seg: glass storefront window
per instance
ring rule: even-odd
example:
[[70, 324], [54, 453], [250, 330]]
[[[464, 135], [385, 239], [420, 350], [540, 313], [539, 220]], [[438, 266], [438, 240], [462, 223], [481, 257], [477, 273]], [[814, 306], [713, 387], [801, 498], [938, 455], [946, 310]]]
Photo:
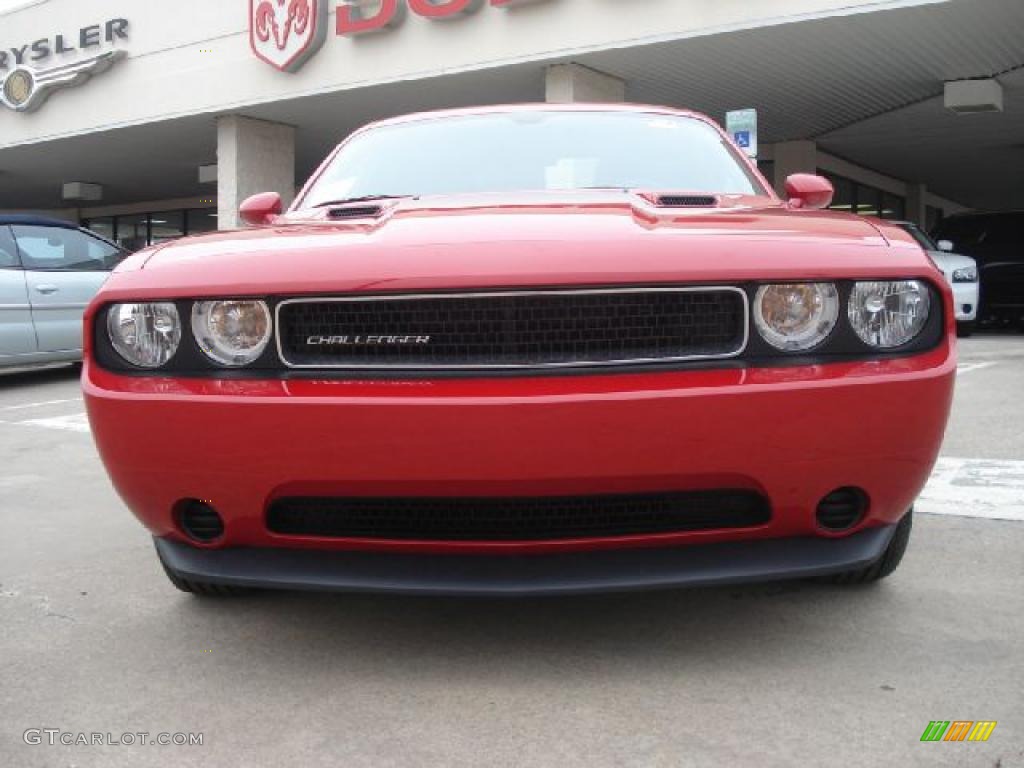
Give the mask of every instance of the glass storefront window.
[[196, 209], [163, 211], [131, 215], [86, 219], [82, 221], [82, 226], [95, 232], [101, 236], [118, 243], [126, 250], [133, 251], [187, 235], [198, 234], [216, 231], [218, 227], [217, 207]]
[[116, 240], [125, 250], [132, 252], [142, 249], [149, 244], [149, 214], [139, 214], [138, 215], [122, 216], [117, 217]]
[[186, 212], [187, 231], [189, 235], [199, 234], [209, 232], [216, 231], [218, 227], [217, 208], [207, 208], [205, 209], [191, 209]]
[[835, 189], [835, 194], [830, 209], [870, 216], [878, 216], [885, 219], [901, 220], [906, 218], [906, 201], [904, 197], [875, 188], [838, 175], [819, 170], [820, 174], [829, 179]]
[[880, 190], [862, 185], [858, 185], [856, 197], [857, 205], [856, 212], [861, 215], [874, 216], [879, 216], [881, 211], [881, 202], [882, 194]]
[[151, 214], [150, 223], [150, 244], [155, 245], [170, 240], [182, 237], [185, 232], [185, 215], [183, 211], [165, 211]]
[[833, 185], [835, 192], [830, 209], [849, 213], [853, 211], [855, 187], [854, 183], [848, 179], [831, 174], [823, 174]]
[[897, 220], [903, 220], [906, 218], [905, 211], [905, 199], [895, 194], [882, 192], [882, 209], [881, 216], [884, 219]]
[[104, 238], [112, 241], [116, 240], [115, 219], [112, 217], [101, 218], [86, 220], [81, 223], [83, 227], [92, 231]]

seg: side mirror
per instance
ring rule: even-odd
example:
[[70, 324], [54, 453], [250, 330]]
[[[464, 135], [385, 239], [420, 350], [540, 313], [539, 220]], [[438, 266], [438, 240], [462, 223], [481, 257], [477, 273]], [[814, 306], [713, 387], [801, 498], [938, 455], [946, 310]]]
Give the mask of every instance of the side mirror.
[[275, 192], [265, 192], [247, 198], [241, 205], [239, 211], [242, 221], [251, 226], [266, 226], [273, 223], [274, 218], [282, 213], [283, 207], [281, 196]]
[[830, 205], [834, 196], [834, 189], [831, 183], [826, 178], [811, 174], [795, 174], [786, 178], [785, 189], [790, 207], [797, 209], [807, 208], [812, 209], [823, 209]]
[[940, 240], [937, 242], [937, 246], [940, 251], [950, 253], [954, 251], [954, 245], [952, 241], [946, 240]]

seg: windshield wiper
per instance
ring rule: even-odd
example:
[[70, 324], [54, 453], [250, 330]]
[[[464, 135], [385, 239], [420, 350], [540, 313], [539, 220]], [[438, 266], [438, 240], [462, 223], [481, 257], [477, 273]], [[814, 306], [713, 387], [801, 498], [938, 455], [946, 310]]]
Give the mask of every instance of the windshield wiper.
[[313, 207], [319, 208], [367, 202], [383, 200], [415, 198], [415, 195], [403, 194], [390, 195], [386, 194], [375, 194], [329, 201], [317, 204]]

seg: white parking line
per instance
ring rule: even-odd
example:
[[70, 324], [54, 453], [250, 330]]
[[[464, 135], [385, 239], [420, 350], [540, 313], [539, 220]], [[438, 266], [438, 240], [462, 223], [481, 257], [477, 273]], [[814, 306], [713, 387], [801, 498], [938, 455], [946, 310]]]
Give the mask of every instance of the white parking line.
[[76, 398], [74, 399], [64, 399], [39, 402], [0, 407], [0, 412], [9, 412], [23, 410], [27, 410], [71, 403], [82, 403], [82, 398]]
[[89, 434], [91, 432], [86, 413], [83, 412], [74, 414], [57, 417], [41, 419], [37, 419], [15, 422], [16, 424], [66, 431]]
[[991, 367], [997, 364], [997, 362], [991, 362], [965, 363], [958, 365], [957, 371], [958, 375], [962, 375]]
[[1024, 461], [948, 458], [940, 458], [914, 509], [925, 513], [1019, 521], [1024, 521]]

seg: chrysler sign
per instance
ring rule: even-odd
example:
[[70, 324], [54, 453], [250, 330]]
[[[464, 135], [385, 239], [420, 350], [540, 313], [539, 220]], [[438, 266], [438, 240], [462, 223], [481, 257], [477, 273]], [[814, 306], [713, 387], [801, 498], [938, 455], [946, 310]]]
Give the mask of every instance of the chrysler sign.
[[[323, 46], [328, 32], [328, 0], [249, 0], [250, 42], [255, 56], [283, 72], [295, 72]], [[337, 7], [335, 30], [337, 36], [351, 37], [397, 28], [410, 12], [433, 21], [442, 21], [463, 17], [480, 11], [483, 7], [506, 8], [541, 1], [537, 0], [343, 0]]]
[[0, 50], [0, 105], [18, 112], [31, 112], [41, 106], [52, 92], [60, 88], [78, 85], [106, 70], [125, 55], [122, 50], [107, 50], [68, 62], [52, 59], [81, 51], [91, 54], [93, 49], [112, 48], [120, 40], [127, 39], [129, 26], [128, 20], [119, 18], [81, 28], [75, 35], [58, 34], [52, 37], [44, 37], [30, 43]]

